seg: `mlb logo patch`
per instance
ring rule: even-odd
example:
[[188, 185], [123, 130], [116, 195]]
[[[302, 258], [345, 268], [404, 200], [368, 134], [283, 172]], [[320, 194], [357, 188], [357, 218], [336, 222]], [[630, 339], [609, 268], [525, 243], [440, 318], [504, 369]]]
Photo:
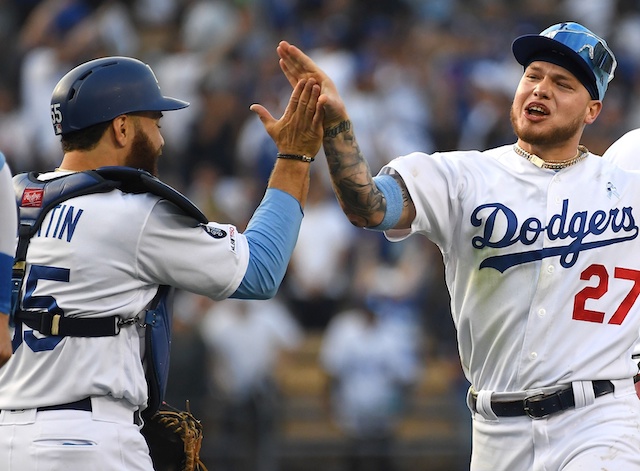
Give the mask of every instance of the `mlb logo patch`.
[[25, 189], [22, 196], [21, 207], [40, 207], [42, 206], [44, 191], [43, 189]]

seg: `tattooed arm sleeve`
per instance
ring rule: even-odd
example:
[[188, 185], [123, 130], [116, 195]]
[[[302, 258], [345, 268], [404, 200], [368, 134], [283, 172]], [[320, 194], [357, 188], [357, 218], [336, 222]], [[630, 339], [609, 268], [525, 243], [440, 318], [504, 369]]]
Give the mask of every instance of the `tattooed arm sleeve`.
[[400, 198], [402, 205], [399, 217], [392, 215], [394, 225], [388, 228], [389, 220], [385, 220], [388, 202], [386, 197], [374, 180], [370, 168], [357, 143], [351, 122], [347, 119], [337, 125], [325, 130], [323, 145], [335, 194], [344, 212], [354, 226], [386, 230], [392, 228], [408, 228], [415, 216], [415, 208], [409, 196], [405, 185], [401, 177], [394, 172], [389, 175], [398, 182], [400, 189]]

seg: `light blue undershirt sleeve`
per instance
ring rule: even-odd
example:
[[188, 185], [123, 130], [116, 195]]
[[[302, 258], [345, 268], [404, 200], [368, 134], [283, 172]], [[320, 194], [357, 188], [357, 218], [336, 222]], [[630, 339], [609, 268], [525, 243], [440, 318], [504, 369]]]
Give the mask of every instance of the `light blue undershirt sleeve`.
[[403, 207], [402, 190], [396, 179], [387, 174], [382, 174], [374, 177], [373, 179], [377, 187], [386, 199], [386, 210], [384, 218], [380, 224], [375, 226], [366, 229], [377, 231], [385, 231], [394, 228], [399, 221], [401, 216]]
[[296, 199], [284, 191], [272, 188], [266, 191], [265, 196], [253, 215], [244, 233], [247, 239], [250, 251], [248, 268], [240, 285], [230, 297], [244, 299], [268, 299], [275, 295], [283, 279], [297, 240], [303, 216], [302, 208]]

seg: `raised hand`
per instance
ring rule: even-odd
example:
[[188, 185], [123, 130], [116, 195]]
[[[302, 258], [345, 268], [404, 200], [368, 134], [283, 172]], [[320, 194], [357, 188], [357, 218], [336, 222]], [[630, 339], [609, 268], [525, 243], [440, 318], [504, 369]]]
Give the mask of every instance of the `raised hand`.
[[322, 143], [323, 133], [322, 123], [324, 112], [318, 101], [320, 93], [320, 87], [314, 79], [303, 79], [296, 84], [284, 113], [280, 119], [276, 120], [263, 105], [254, 104], [249, 108], [256, 113], [281, 154], [290, 154], [307, 157], [293, 160], [278, 158], [268, 182], [268, 188], [275, 188], [287, 192], [296, 198], [304, 208], [309, 188], [310, 161], [318, 152]]
[[318, 101], [325, 111], [323, 126], [326, 128], [336, 125], [348, 119], [345, 105], [337, 90], [336, 86], [326, 73], [310, 58], [298, 48], [285, 41], [281, 41], [277, 48], [277, 52], [280, 58], [279, 64], [285, 76], [293, 87], [302, 79], [314, 79], [320, 86], [321, 94]]
[[275, 143], [280, 153], [299, 154], [312, 157], [317, 154], [322, 144], [323, 132], [322, 124], [324, 113], [318, 101], [320, 94], [320, 88], [315, 79], [306, 77], [301, 80], [297, 81], [285, 111], [280, 119], [276, 120], [265, 107], [259, 104], [254, 104], [249, 108], [258, 115], [268, 133]]

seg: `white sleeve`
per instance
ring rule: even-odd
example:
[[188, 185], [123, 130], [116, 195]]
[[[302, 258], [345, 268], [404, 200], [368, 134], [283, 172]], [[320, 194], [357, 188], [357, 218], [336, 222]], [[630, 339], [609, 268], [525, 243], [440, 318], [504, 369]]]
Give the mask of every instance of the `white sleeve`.
[[410, 229], [394, 229], [385, 231], [385, 236], [392, 241], [402, 240], [416, 232], [424, 234], [431, 240], [443, 248], [449, 244], [451, 229], [459, 218], [459, 207], [451, 202], [457, 198], [464, 179], [458, 166], [458, 159], [447, 158], [444, 154], [436, 153], [431, 155], [418, 152], [394, 159], [387, 167], [393, 168], [402, 177], [416, 209], [416, 217], [413, 222]]
[[243, 278], [247, 268], [249, 256], [249, 250], [246, 238], [233, 225], [212, 223], [204, 225], [185, 215], [171, 203], [161, 199], [152, 210], [141, 234], [137, 250], [138, 267], [140, 279], [161, 284], [168, 284], [177, 288], [203, 295], [215, 300], [225, 299], [235, 292]]
[[602, 157], [602, 158], [611, 162], [627, 170], [640, 170], [640, 155], [638, 143], [640, 142], [640, 129], [635, 129], [628, 132], [613, 143], [605, 152]]

